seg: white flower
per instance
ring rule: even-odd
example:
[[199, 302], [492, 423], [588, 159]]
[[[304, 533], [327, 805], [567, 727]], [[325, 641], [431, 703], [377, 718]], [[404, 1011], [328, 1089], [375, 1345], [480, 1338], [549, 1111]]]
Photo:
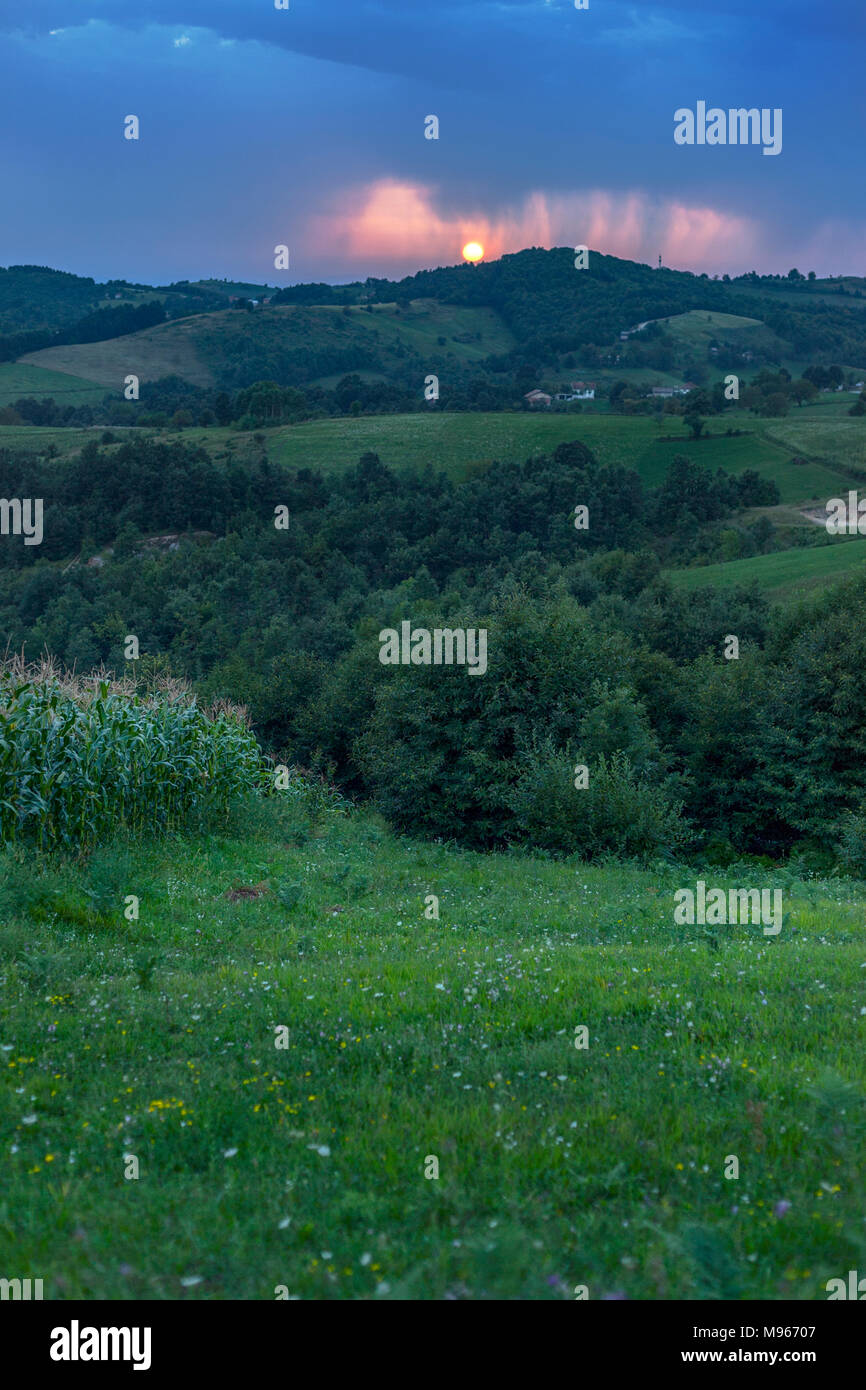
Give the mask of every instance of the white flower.
[[291, 1217], [284, 1217], [278, 1224], [278, 1229], [284, 1229], [288, 1228], [291, 1223]]
[[435, 985], [435, 989], [444, 991], [446, 987], [444, 983], [438, 983]]
[[36, 1114], [32, 1113], [33, 1114], [26, 1115], [22, 1117], [22, 1123], [26, 1125], [30, 1125], [36, 1123], [38, 1118]]
[[188, 1276], [180, 1278], [180, 1282], [183, 1287], [190, 1287], [195, 1286], [203, 1282], [203, 1276]]
[[360, 1264], [365, 1267], [371, 1263], [372, 1255], [368, 1252], [364, 1252], [360, 1258]]
[[238, 1149], [236, 1147], [232, 1147], [227, 1149], [223, 1151], [223, 1157], [228, 1158], [234, 1157], [238, 1153]]

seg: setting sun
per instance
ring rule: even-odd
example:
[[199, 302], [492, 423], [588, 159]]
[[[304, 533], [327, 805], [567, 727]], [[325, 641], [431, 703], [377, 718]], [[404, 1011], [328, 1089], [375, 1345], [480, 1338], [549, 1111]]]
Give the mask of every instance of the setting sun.
[[484, 253], [484, 248], [479, 242], [472, 241], [464, 245], [462, 252], [464, 259], [469, 262], [476, 262], [482, 260]]

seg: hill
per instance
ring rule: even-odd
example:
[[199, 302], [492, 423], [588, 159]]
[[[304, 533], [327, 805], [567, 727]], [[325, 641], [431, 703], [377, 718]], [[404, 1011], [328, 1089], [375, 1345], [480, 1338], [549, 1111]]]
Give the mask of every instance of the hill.
[[[471, 376], [493, 388], [508, 385], [512, 401], [540, 380], [563, 382], [576, 375], [609, 382], [623, 376], [649, 384], [689, 379], [701, 382], [732, 368], [749, 373], [768, 365], [836, 362], [866, 370], [866, 303], [857, 293], [820, 295], [764, 283], [721, 281], [591, 253], [588, 270], [575, 270], [573, 251], [526, 250], [493, 262], [423, 271], [398, 282], [372, 279], [343, 286], [298, 285], [277, 292], [252, 312], [226, 307], [230, 299], [265, 297], [266, 287], [208, 280], [156, 288], [100, 286], [59, 277], [56, 307], [37, 321], [63, 325], [65, 346], [13, 336], [2, 350], [27, 362], [113, 385], [138, 363], [144, 381], [174, 374], [194, 384], [237, 390], [263, 379], [294, 387], [329, 385], [352, 371], [420, 393], [427, 374], [441, 376], [444, 389]], [[95, 347], [93, 313], [119, 300], [140, 309], [155, 301], [168, 316], [154, 336], [149, 328], [124, 335], [122, 316], [109, 346]], [[24, 328], [18, 315], [21, 273], [9, 273], [7, 322]], [[50, 307], [55, 273], [45, 271], [37, 281]], [[92, 314], [72, 323], [73, 303]]]
[[198, 350], [198, 319], [194, 318], [155, 326], [134, 334], [97, 342], [47, 348], [21, 357], [20, 363], [99, 382], [104, 388], [113, 388], [122, 397], [124, 378], [134, 372], [143, 382], [177, 374], [198, 387], [214, 385], [213, 374], [200, 357]]
[[508, 353], [514, 345], [511, 335], [491, 308], [442, 307], [434, 302], [412, 302], [407, 305], [383, 304], [364, 312], [346, 307], [262, 307], [251, 315], [237, 309], [196, 316], [100, 343], [47, 348], [24, 356], [21, 361], [116, 386], [132, 370], [145, 382], [176, 375], [196, 385], [237, 389], [259, 379], [299, 385], [316, 384], [362, 369], [370, 379], [412, 381], [421, 398], [425, 374], [439, 366], [443, 374], [481, 362], [492, 354]]

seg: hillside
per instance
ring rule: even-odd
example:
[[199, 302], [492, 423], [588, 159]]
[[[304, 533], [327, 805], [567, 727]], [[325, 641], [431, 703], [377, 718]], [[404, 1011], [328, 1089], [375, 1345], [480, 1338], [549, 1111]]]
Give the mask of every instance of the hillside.
[[[40, 1270], [47, 1299], [272, 1299], [280, 1286], [298, 1299], [572, 1299], [579, 1283], [593, 1299], [821, 1299], [826, 1279], [856, 1265], [861, 1232], [857, 1093], [866, 1083], [862, 1049], [850, 1046], [861, 990], [863, 884], [785, 879], [786, 930], [775, 939], [750, 926], [722, 931], [673, 926], [673, 901], [686, 869], [576, 865], [522, 855], [480, 855], [393, 838], [377, 818], [298, 794], [203, 838], [100, 851], [85, 868], [17, 867], [1, 889], [0, 957], [8, 1048], [0, 1101], [13, 1141], [6, 1164], [0, 1264]], [[141, 920], [129, 923], [120, 909], [131, 883], [141, 897]], [[739, 1155], [740, 1181], [726, 1181], [726, 1155]], [[136, 1183], [122, 1181], [129, 1154], [141, 1165]], [[780, 883], [752, 867], [748, 883]]]
[[768, 600], [775, 602], [787, 602], [798, 599], [815, 590], [838, 582], [866, 564], [866, 539], [838, 539], [833, 544], [790, 550], [705, 566], [668, 571], [666, 576], [676, 588], [688, 592], [707, 587], [724, 589], [756, 583]]
[[194, 318], [156, 326], [135, 334], [99, 342], [48, 348], [22, 356], [20, 363], [91, 380], [122, 395], [124, 378], [134, 372], [143, 381], [152, 381], [164, 376], [177, 375], [198, 386], [214, 385], [213, 374], [200, 358], [198, 350], [198, 321]]
[[[591, 253], [589, 269], [576, 271], [572, 251], [526, 250], [496, 261], [424, 271], [398, 282], [371, 279], [342, 287], [301, 285], [279, 291], [253, 311], [225, 308], [230, 298], [262, 298], [267, 287], [208, 280], [155, 289], [99, 286], [42, 272], [36, 281], [45, 302], [43, 317], [26, 324], [28, 330], [41, 323], [64, 327], [68, 345], [8, 340], [6, 350], [26, 363], [112, 385], [133, 369], [147, 382], [172, 374], [197, 385], [236, 390], [264, 379], [295, 387], [331, 385], [348, 372], [419, 391], [427, 374], [441, 375], [445, 386], [466, 380], [467, 370], [493, 387], [513, 380], [512, 399], [539, 379], [557, 383], [578, 375], [609, 383], [622, 375], [646, 384], [719, 376], [733, 367], [750, 375], [761, 366], [833, 361], [866, 371], [866, 301], [858, 292], [820, 294], [773, 281], [721, 281]], [[142, 295], [167, 313], [168, 323], [94, 344], [87, 318], [71, 324], [72, 306], [92, 311], [117, 302], [143, 304]], [[17, 329], [21, 274], [9, 273], [6, 322]]]
[[128, 372], [135, 371], [144, 382], [175, 375], [196, 385], [235, 389], [263, 379], [298, 385], [314, 384], [362, 369], [370, 379], [405, 379], [413, 376], [420, 395], [425, 374], [439, 365], [447, 372], [449, 362], [459, 369], [511, 350], [514, 341], [494, 311], [484, 308], [443, 307], [433, 302], [414, 302], [406, 306], [378, 305], [368, 312], [336, 307], [261, 307], [252, 314], [234, 310], [196, 316], [100, 343], [48, 348], [22, 357], [21, 362], [73, 374], [109, 385], [121, 383]]

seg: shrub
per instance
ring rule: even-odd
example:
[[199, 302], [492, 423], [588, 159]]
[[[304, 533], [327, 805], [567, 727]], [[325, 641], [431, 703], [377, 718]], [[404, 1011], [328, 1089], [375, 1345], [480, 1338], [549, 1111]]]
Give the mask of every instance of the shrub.
[[840, 828], [840, 838], [836, 847], [839, 859], [848, 871], [860, 878], [866, 878], [866, 815], [862, 812], [849, 812], [842, 817]]
[[646, 861], [664, 851], [675, 852], [686, 842], [687, 829], [681, 818], [681, 807], [660, 784], [639, 778], [625, 753], [601, 754], [591, 765], [586, 789], [577, 789], [574, 784], [575, 761], [548, 743], [529, 759], [511, 795], [511, 806], [524, 837], [534, 846], [559, 853], [576, 854], [588, 860], [605, 852]]

